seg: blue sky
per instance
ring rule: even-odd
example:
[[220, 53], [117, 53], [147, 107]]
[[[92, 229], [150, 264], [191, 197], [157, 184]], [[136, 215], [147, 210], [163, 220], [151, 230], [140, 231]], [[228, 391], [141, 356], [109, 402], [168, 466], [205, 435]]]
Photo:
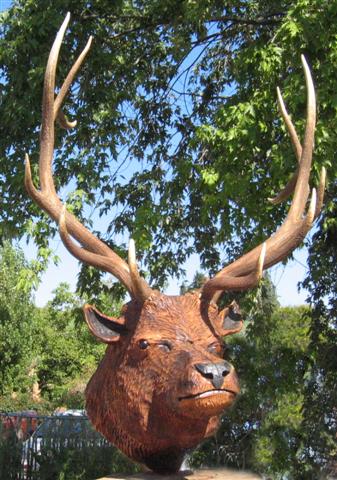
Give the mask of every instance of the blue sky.
[[[298, 291], [297, 284], [304, 279], [306, 272], [306, 264], [307, 252], [305, 248], [295, 250], [294, 260], [288, 261], [287, 265], [277, 265], [269, 270], [273, 283], [276, 285], [278, 298], [282, 306], [298, 305], [304, 304], [307, 294], [305, 290]], [[56, 266], [51, 264], [42, 278], [41, 284], [36, 293], [35, 297], [37, 305], [41, 306], [45, 305], [48, 300], [52, 298], [52, 292], [60, 282], [65, 282], [69, 283], [72, 289], [75, 289], [79, 267], [77, 260], [72, 257], [62, 244], [58, 236], [52, 243], [52, 247], [60, 258], [61, 262]], [[191, 281], [196, 270], [200, 269], [198, 257], [194, 254], [185, 265], [186, 273], [186, 280]], [[179, 293], [179, 286], [183, 280], [171, 278], [169, 282], [168, 288], [165, 293], [173, 295]], [[36, 252], [34, 245], [21, 244], [25, 252], [27, 258], [33, 258]]]
[[11, 0], [0, 0], [0, 11], [4, 10], [8, 8], [9, 8], [12, 2]]

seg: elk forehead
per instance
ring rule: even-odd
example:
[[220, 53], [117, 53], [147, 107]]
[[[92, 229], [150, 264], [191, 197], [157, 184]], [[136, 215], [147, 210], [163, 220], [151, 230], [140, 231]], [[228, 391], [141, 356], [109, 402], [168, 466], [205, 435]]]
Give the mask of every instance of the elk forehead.
[[137, 339], [146, 333], [153, 339], [171, 338], [177, 341], [188, 341], [192, 342], [200, 340], [205, 342], [217, 339], [216, 331], [209, 318], [211, 316], [214, 322], [214, 317], [218, 317], [218, 312], [216, 306], [210, 306], [206, 309], [204, 304], [196, 293], [187, 294], [183, 296], [167, 296], [158, 292], [144, 303], [140, 316], [140, 320], [137, 325], [134, 334]]

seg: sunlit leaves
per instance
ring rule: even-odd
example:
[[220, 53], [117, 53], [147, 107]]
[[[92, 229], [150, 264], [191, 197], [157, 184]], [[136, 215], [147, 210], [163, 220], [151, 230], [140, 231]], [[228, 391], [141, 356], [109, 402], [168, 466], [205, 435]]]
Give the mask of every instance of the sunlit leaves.
[[0, 402], [3, 395], [28, 392], [32, 385], [32, 378], [27, 375], [32, 367], [34, 357], [32, 353], [34, 342], [35, 325], [33, 301], [32, 297], [34, 287], [37, 283], [36, 273], [25, 260], [22, 252], [11, 247], [6, 241], [0, 248], [0, 365]]
[[[21, 160], [26, 149], [30, 152], [35, 171], [40, 115], [41, 87], [45, 61], [51, 41], [65, 11], [72, 10], [72, 20], [62, 48], [58, 76], [60, 82], [75, 55], [91, 33], [95, 37], [92, 50], [67, 101], [67, 111], [80, 122], [75, 130], [66, 134], [58, 132], [55, 171], [56, 183], [60, 189], [71, 180], [70, 208], [81, 217], [86, 203], [105, 216], [115, 205], [116, 211], [107, 222], [106, 240], [118, 232], [136, 236], [147, 267], [153, 276], [163, 280], [169, 271], [179, 271], [178, 259], [184, 261], [188, 254], [186, 237], [194, 238], [195, 250], [201, 254], [204, 267], [215, 269], [219, 267], [219, 260], [225, 261], [254, 236], [253, 244], [274, 230], [274, 223], [284, 216], [284, 208], [271, 209], [265, 199], [274, 195], [286, 182], [296, 163], [277, 111], [275, 86], [280, 85], [298, 131], [302, 135], [304, 123], [305, 88], [298, 55], [305, 49], [314, 71], [321, 108], [316, 143], [316, 164], [328, 163], [334, 148], [334, 138], [329, 134], [336, 114], [334, 89], [326, 93], [333, 71], [336, 32], [325, 27], [324, 17], [332, 27], [336, 8], [328, 2], [272, 2], [254, 1], [238, 6], [235, 1], [225, 5], [220, 2], [173, 2], [164, 5], [161, 0], [141, 3], [71, 2], [59, 6], [55, 2], [46, 9], [39, 8], [39, 0], [18, 3], [6, 16], [2, 41], [3, 83], [2, 124], [4, 129], [1, 139], [3, 151], [2, 186], [3, 212], [16, 211], [11, 215], [4, 213], [8, 232], [22, 233], [28, 226], [27, 219], [30, 214], [37, 215], [39, 210], [28, 203], [22, 185], [23, 168]], [[49, 235], [55, 232], [43, 218], [33, 232], [38, 243], [45, 247]], [[175, 247], [180, 253], [167, 272], [157, 255], [175, 257]], [[28, 205], [26, 209], [13, 209], [15, 202]], [[170, 218], [170, 228], [166, 228], [162, 218]], [[323, 52], [321, 44], [329, 46]]]
[[244, 330], [237, 336], [227, 337], [226, 341], [229, 345], [230, 358], [239, 374], [242, 393], [234, 409], [224, 414], [220, 431], [216, 437], [201, 447], [196, 457], [192, 457], [196, 464], [202, 459], [205, 464], [225, 464], [237, 468], [248, 469], [276, 478], [289, 474], [289, 478], [295, 476], [299, 467], [298, 459], [303, 455], [302, 444], [302, 436], [304, 416], [303, 409], [305, 402], [305, 372], [310, 343], [309, 323], [309, 309], [305, 307], [295, 307], [279, 308], [274, 288], [267, 276], [256, 291], [240, 297], [240, 304], [246, 321]]

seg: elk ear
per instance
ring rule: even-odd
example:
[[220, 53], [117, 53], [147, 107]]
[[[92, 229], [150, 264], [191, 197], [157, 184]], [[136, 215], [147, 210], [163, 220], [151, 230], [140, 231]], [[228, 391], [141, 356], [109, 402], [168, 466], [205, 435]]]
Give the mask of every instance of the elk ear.
[[239, 306], [234, 300], [231, 304], [226, 307], [220, 312], [222, 324], [221, 327], [222, 331], [222, 335], [224, 336], [239, 332], [243, 326], [243, 321]]
[[83, 308], [85, 319], [92, 334], [96, 336], [100, 341], [108, 344], [113, 343], [119, 340], [121, 334], [125, 334], [127, 330], [124, 324], [124, 319], [117, 319], [106, 315], [101, 313], [93, 306], [86, 304]]

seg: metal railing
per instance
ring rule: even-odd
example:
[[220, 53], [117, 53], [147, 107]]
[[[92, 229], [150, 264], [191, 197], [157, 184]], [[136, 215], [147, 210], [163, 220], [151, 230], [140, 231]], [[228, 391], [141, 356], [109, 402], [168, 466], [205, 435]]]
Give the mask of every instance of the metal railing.
[[[57, 473], [70, 468], [76, 469], [85, 473], [86, 465], [93, 469], [93, 464], [99, 461], [101, 465], [106, 461], [107, 465], [107, 471], [109, 471], [114, 448], [97, 432], [93, 428], [85, 415], [78, 416], [66, 415], [44, 416], [10, 413], [0, 413], [0, 478], [4, 480], [46, 480], [62, 478]], [[88, 478], [83, 474], [80, 478]]]

